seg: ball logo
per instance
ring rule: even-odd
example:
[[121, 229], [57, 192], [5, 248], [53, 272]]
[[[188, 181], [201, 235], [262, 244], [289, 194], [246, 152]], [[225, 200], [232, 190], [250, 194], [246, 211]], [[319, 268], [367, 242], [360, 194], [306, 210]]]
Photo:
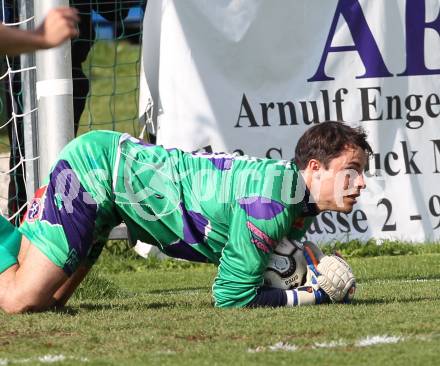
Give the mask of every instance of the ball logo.
[[27, 215], [27, 221], [32, 222], [39, 218], [42, 210], [41, 209], [42, 207], [40, 198], [34, 198], [30, 203]]

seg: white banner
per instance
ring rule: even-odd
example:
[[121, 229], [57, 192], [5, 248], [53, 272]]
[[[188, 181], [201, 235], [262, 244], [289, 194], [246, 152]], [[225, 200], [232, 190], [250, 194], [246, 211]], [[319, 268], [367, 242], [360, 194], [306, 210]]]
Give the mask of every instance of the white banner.
[[367, 189], [350, 215], [327, 212], [319, 216], [308, 233], [314, 240], [388, 238], [419, 241], [439, 240], [440, 233], [440, 0], [276, 0], [152, 0], [148, 2], [144, 24], [144, 67], [149, 88], [155, 104], [155, 116], [158, 126], [158, 143], [190, 151], [202, 148], [273, 158], [292, 159], [297, 139], [313, 124], [329, 120], [341, 120], [353, 126], [361, 126], [367, 130], [374, 153], [367, 171]]

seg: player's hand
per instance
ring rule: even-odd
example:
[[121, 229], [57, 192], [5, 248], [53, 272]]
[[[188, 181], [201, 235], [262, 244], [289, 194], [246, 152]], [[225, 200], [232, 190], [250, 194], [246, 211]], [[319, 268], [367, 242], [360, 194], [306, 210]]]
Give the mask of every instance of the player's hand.
[[355, 277], [348, 263], [341, 257], [336, 255], [328, 256], [324, 255], [320, 249], [314, 244], [310, 242], [304, 242], [304, 256], [308, 265], [307, 277], [306, 284], [313, 287], [316, 291], [323, 290], [333, 302], [350, 302], [354, 295], [356, 288]]
[[356, 287], [355, 282], [355, 277], [350, 267], [346, 261], [340, 257], [334, 255], [330, 256], [325, 256], [318, 264], [317, 269], [320, 274], [317, 278], [318, 286], [328, 294], [332, 301], [337, 302], [348, 302], [353, 298]]
[[77, 37], [79, 33], [77, 28], [77, 24], [80, 20], [76, 9], [67, 7], [61, 7], [59, 8], [55, 8], [50, 11], [43, 22], [34, 32], [41, 38], [41, 48], [46, 49], [58, 46], [67, 40], [71, 38]]

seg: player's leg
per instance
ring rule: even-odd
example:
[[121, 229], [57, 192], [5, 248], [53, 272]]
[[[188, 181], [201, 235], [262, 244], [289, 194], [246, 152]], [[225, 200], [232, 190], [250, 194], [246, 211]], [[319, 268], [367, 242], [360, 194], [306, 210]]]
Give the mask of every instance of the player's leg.
[[[111, 174], [114, 164], [114, 151], [119, 140], [118, 133], [93, 133], [75, 140], [66, 147], [61, 154], [60, 158], [52, 169], [46, 186], [39, 189], [29, 204], [27, 212], [19, 231], [30, 240], [31, 244], [24, 240], [19, 258], [19, 264], [11, 266], [17, 257], [18, 249], [12, 255], [12, 259], [4, 268], [11, 267], [2, 273], [0, 292], [0, 306], [8, 312], [17, 312], [31, 310], [43, 310], [57, 302], [65, 302], [87, 273], [79, 268], [93, 250], [93, 245], [102, 232], [106, 233], [120, 222], [120, 217], [115, 213], [112, 199]], [[73, 277], [66, 283], [69, 276]]]
[[91, 267], [86, 265], [81, 264], [75, 272], [57, 289], [52, 298], [53, 300], [52, 306], [58, 308], [64, 306], [73, 294], [74, 292], [90, 271]]
[[[10, 312], [18, 312], [21, 306], [13, 305], [16, 299], [10, 286], [12, 282], [19, 286], [22, 284], [16, 282], [17, 274], [21, 274], [20, 265], [23, 265], [27, 256], [31, 243], [26, 237], [21, 235], [15, 227], [2, 217], [0, 217], [0, 248], [2, 259], [0, 265], [0, 272], [4, 271], [6, 267], [8, 270], [0, 279], [0, 284], [5, 292], [6, 296], [10, 295], [6, 300], [8, 303], [4, 305]], [[82, 266], [68, 279], [62, 285], [55, 293], [53, 297], [54, 306], [63, 305], [68, 299], [85, 276], [88, 271], [84, 271], [84, 266]], [[49, 307], [52, 301], [45, 301]], [[28, 261], [32, 261], [31, 253]]]
[[53, 305], [53, 295], [58, 288], [66, 281], [67, 277], [66, 273], [60, 268], [53, 263], [50, 259], [31, 243], [26, 248], [26, 255], [22, 255], [22, 263], [13, 265], [0, 274], [0, 308], [9, 313], [18, 313], [28, 311], [41, 311]]
[[102, 220], [98, 220], [97, 225], [100, 229], [95, 231], [95, 239], [89, 252], [85, 260], [80, 263], [77, 269], [59, 289], [58, 288], [53, 296], [55, 308], [64, 306], [73, 294], [76, 289], [88, 274], [100, 255], [111, 231], [111, 227], [100, 224]]
[[[80, 264], [77, 269], [55, 292], [52, 297], [52, 300], [47, 303], [50, 307], [60, 307], [64, 306], [75, 290], [86, 276], [90, 269], [92, 267], [85, 264]], [[23, 263], [27, 255], [28, 251], [31, 246], [30, 242], [27, 238], [23, 236], [21, 243], [20, 251], [17, 259], [19, 264]]]

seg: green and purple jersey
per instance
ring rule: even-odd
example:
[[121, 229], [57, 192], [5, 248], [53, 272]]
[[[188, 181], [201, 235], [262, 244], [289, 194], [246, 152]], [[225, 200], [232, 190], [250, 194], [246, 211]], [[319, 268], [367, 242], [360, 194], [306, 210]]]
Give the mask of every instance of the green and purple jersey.
[[305, 204], [305, 191], [297, 168], [292, 162], [266, 159], [260, 159], [226, 154], [186, 153], [176, 149], [166, 149], [160, 146], [146, 144], [126, 134], [97, 130], [77, 138], [66, 147], [52, 170], [47, 184], [38, 191], [30, 206], [20, 230], [56, 264], [70, 275], [83, 260], [92, 263], [96, 259], [111, 229], [122, 221], [126, 224], [132, 242], [139, 240], [158, 246], [167, 255], [198, 261], [208, 261], [218, 265], [218, 272], [213, 287], [214, 304], [220, 307], [245, 306], [254, 299], [263, 282], [263, 275], [273, 249], [284, 235], [292, 239], [302, 238], [312, 219], [307, 216], [310, 205]]

